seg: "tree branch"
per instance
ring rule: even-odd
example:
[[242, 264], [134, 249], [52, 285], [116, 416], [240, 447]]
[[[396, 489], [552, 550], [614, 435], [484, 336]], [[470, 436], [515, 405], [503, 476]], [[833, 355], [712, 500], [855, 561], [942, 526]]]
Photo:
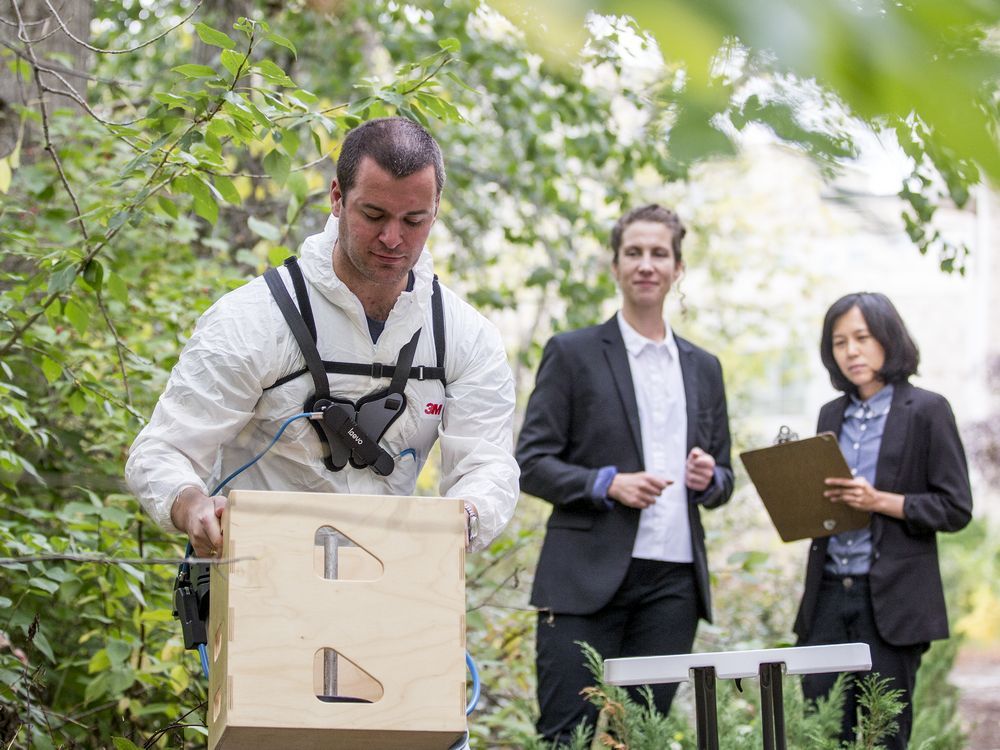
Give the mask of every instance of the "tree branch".
[[12, 557], [0, 557], [0, 566], [9, 566], [39, 562], [74, 562], [84, 564], [146, 566], [171, 565], [175, 566], [183, 563], [196, 564], [206, 564], [214, 566], [225, 566], [244, 561], [251, 561], [259, 558], [252, 556], [248, 556], [225, 558], [202, 558], [198, 557], [180, 558], [169, 557], [165, 558], [156, 557], [148, 558], [119, 558], [97, 555], [71, 554], [43, 554]]
[[44, 0], [46, 6], [59, 25], [63, 32], [71, 39], [79, 45], [91, 51], [103, 54], [127, 54], [139, 50], [160, 40], [192, 18], [200, 8], [205, 0], [199, 0], [191, 12], [176, 24], [155, 37], [131, 48], [121, 49], [104, 49], [93, 46], [73, 34], [68, 28], [49, 0]]

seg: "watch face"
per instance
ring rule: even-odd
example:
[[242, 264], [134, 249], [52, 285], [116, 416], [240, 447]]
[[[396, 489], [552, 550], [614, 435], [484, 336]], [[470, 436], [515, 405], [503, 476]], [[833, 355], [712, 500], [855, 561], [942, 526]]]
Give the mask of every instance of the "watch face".
[[468, 539], [470, 542], [477, 537], [479, 530], [479, 518], [477, 513], [471, 504], [466, 503], [465, 507], [468, 523]]

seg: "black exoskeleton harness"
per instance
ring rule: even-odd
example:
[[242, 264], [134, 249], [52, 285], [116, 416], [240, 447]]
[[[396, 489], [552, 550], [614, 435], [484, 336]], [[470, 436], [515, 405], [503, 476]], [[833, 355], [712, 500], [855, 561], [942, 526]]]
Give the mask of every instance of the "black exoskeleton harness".
[[[377, 443], [406, 407], [405, 387], [407, 379], [445, 381], [444, 359], [445, 349], [443, 304], [437, 276], [433, 278], [432, 301], [433, 332], [436, 351], [436, 367], [411, 366], [422, 329], [418, 329], [410, 340], [400, 351], [395, 365], [331, 362], [322, 360], [317, 347], [317, 332], [306, 284], [294, 255], [283, 263], [290, 274], [298, 306], [293, 302], [276, 268], [269, 268], [263, 276], [302, 352], [307, 367], [281, 378], [266, 390], [282, 385], [308, 372], [314, 381], [315, 392], [306, 399], [304, 411], [323, 414], [322, 419], [310, 421], [324, 446], [324, 464], [330, 471], [340, 471], [348, 464], [357, 469], [369, 467], [381, 476], [389, 475], [395, 467], [394, 458]], [[389, 387], [363, 397], [356, 402], [331, 395], [327, 373], [392, 379]]]

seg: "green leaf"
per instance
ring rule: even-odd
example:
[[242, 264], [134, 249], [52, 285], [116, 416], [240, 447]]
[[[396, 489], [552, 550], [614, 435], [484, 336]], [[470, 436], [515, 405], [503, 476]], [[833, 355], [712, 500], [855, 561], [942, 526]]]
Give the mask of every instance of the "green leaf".
[[247, 60], [246, 55], [232, 50], [223, 50], [220, 56], [221, 61], [225, 68], [235, 77], [243, 75], [247, 72], [246, 63]]
[[45, 634], [40, 630], [34, 634], [33, 642], [34, 646], [47, 657], [50, 662], [55, 662], [55, 658], [53, 650]]
[[59, 588], [59, 584], [46, 578], [38, 577], [33, 577], [28, 580], [28, 585], [46, 592], [46, 593], [51, 594], [55, 593]]
[[213, 178], [213, 184], [223, 198], [229, 203], [233, 205], [240, 205], [242, 200], [239, 192], [230, 178], [224, 175], [217, 174]]
[[216, 223], [218, 216], [218, 205], [209, 187], [197, 175], [183, 175], [174, 180], [173, 185], [178, 189], [189, 194], [193, 199], [193, 206], [196, 213], [211, 224]]
[[86, 398], [80, 390], [76, 390], [69, 396], [68, 403], [70, 409], [75, 415], [79, 416], [86, 410]]
[[297, 52], [293, 43], [285, 37], [275, 33], [268, 33], [265, 38], [277, 45], [286, 48], [292, 52], [293, 56], [297, 57]]
[[110, 273], [107, 279], [107, 286], [110, 296], [114, 299], [123, 304], [128, 304], [128, 289], [122, 278], [116, 274]]
[[288, 128], [280, 131], [280, 140], [279, 144], [283, 151], [290, 157], [295, 156], [300, 144], [300, 139], [296, 130]]
[[64, 313], [67, 318], [79, 334], [83, 335], [87, 333], [90, 321], [89, 312], [74, 299], [70, 298], [66, 303]]
[[107, 649], [108, 655], [112, 664], [120, 664], [126, 661], [131, 654], [131, 646], [127, 643], [120, 640], [110, 640], [107, 645]]
[[101, 672], [92, 680], [87, 685], [84, 694], [84, 702], [89, 704], [102, 697], [107, 691], [107, 672]]
[[141, 613], [140, 617], [140, 621], [146, 623], [170, 623], [173, 619], [172, 609], [164, 608], [159, 609], [146, 610]]
[[83, 277], [84, 282], [95, 292], [100, 292], [102, 288], [104, 273], [104, 268], [100, 261], [95, 258], [90, 260], [84, 270]]
[[274, 149], [266, 155], [263, 161], [263, 165], [268, 175], [278, 184], [283, 186], [287, 179], [290, 171], [291, 161], [289, 157], [281, 151]]
[[248, 227], [257, 235], [269, 241], [276, 242], [280, 240], [281, 234], [279, 228], [265, 221], [260, 220], [253, 216], [249, 216], [247, 220]]
[[173, 68], [171, 70], [185, 77], [190, 78], [214, 77], [218, 74], [214, 69], [206, 65], [194, 64], [184, 64]]
[[281, 265], [286, 259], [292, 255], [292, 251], [287, 247], [283, 245], [275, 245], [270, 248], [268, 252], [268, 261], [272, 266], [277, 267]]
[[46, 379], [50, 384], [56, 382], [60, 377], [62, 373], [62, 367], [53, 360], [46, 356], [42, 356], [41, 368]]
[[92, 656], [88, 663], [87, 669], [89, 674], [93, 674], [105, 671], [110, 667], [112, 663], [107, 649], [101, 649]]
[[111, 737], [115, 750], [142, 750], [139, 747], [129, 740], [123, 737], [119, 737]]
[[235, 46], [235, 42], [228, 35], [205, 24], [200, 22], [195, 24], [195, 28], [201, 40], [206, 44], [227, 49], [231, 49]]
[[53, 273], [50, 277], [48, 287], [49, 294], [58, 294], [64, 292], [72, 285], [77, 273], [77, 267], [75, 263], [69, 263]]
[[457, 53], [461, 51], [461, 44], [458, 39], [452, 37], [444, 39], [438, 41], [439, 47], [443, 50], [448, 52]]
[[165, 196], [158, 196], [158, 205], [170, 218], [177, 219], [179, 216], [179, 212], [175, 203]]
[[261, 60], [254, 64], [254, 69], [261, 73], [265, 78], [274, 83], [283, 86], [294, 87], [295, 83], [278, 65], [269, 60]]
[[153, 94], [153, 98], [170, 107], [175, 107], [186, 110], [190, 108], [190, 103], [182, 97], [166, 92], [157, 92]]

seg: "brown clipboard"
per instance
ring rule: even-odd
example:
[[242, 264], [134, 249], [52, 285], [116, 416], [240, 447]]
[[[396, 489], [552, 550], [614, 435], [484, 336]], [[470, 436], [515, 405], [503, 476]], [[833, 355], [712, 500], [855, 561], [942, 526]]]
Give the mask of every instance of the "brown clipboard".
[[807, 538], [823, 537], [868, 526], [871, 515], [867, 512], [855, 510], [844, 504], [832, 502], [822, 494], [827, 488], [823, 480], [829, 477], [851, 478], [851, 474], [834, 433], [826, 432], [811, 438], [780, 443], [770, 447], [742, 452], [740, 457], [782, 540], [786, 542]]

